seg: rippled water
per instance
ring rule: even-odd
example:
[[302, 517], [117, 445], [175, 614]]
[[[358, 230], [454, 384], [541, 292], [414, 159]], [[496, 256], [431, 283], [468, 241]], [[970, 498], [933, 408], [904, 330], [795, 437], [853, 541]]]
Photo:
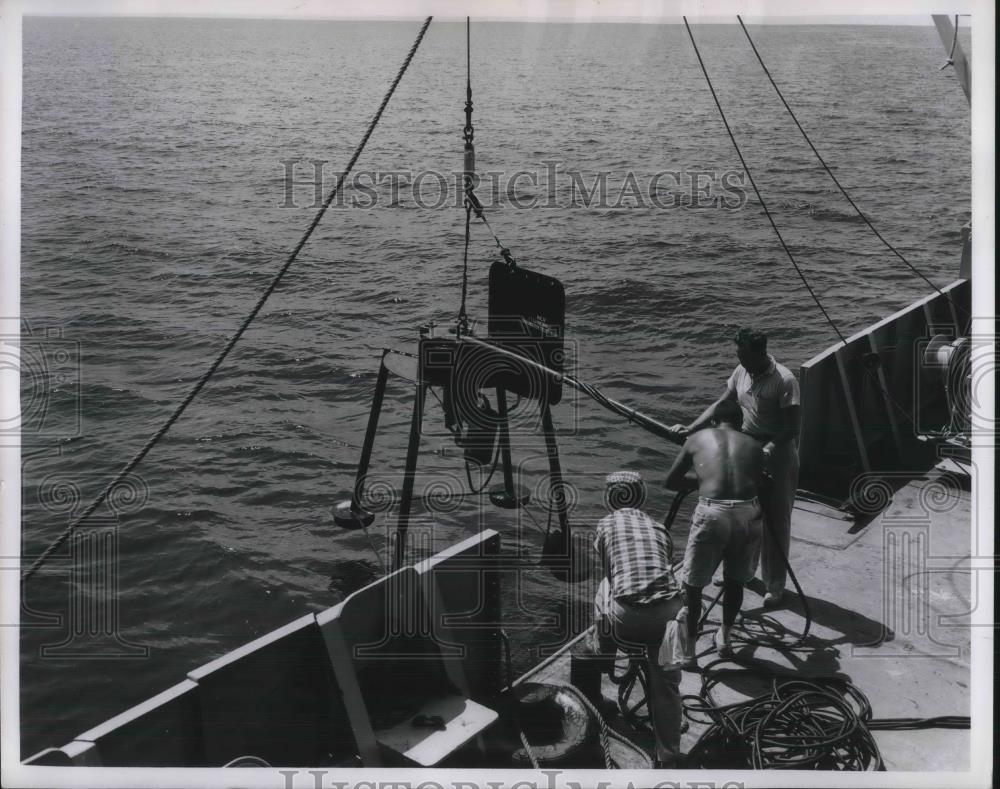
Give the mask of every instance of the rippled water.
[[[33, 553], [52, 540], [158, 426], [237, 325], [312, 217], [309, 186], [295, 192], [300, 208], [284, 208], [283, 159], [326, 159], [327, 187], [348, 158], [417, 30], [417, 23], [26, 19], [24, 31], [22, 313], [33, 333], [62, 332], [37, 346], [42, 357], [60, 342], [66, 354], [43, 369], [70, 371], [65, 379], [25, 377], [25, 402], [46, 405], [24, 449], [24, 546]], [[333, 207], [249, 332], [185, 416], [140, 466], [132, 493], [119, 501], [119, 621], [123, 640], [150, 649], [143, 660], [39, 657], [39, 648], [65, 640], [68, 593], [67, 561], [58, 559], [27, 586], [21, 677], [24, 754], [59, 742], [180, 679], [185, 671], [305, 612], [327, 607], [380, 572], [364, 535], [336, 531], [329, 507], [352, 482], [381, 347], [413, 350], [419, 323], [451, 320], [458, 309], [462, 237], [461, 210], [418, 206], [405, 186], [396, 203], [384, 182], [375, 208]], [[661, 171], [725, 173], [739, 168], [682, 27], [481, 23], [473, 28], [476, 143], [480, 170], [541, 172], [515, 182], [514, 196], [556, 206], [519, 211], [507, 200], [490, 212], [491, 223], [522, 265], [557, 276], [566, 284], [568, 332], [581, 378], [666, 422], [689, 418], [717, 391], [733, 364], [730, 333], [746, 322], [769, 330], [775, 355], [793, 368], [836, 339], [786, 261], [754, 199], [741, 209], [571, 206], [573, 172], [588, 180], [607, 170], [612, 203], [632, 170], [639, 185]], [[969, 113], [933, 27], [751, 27], [763, 56], [817, 145], [883, 233], [938, 284], [957, 275], [959, 227], [969, 216]], [[696, 26], [695, 32], [725, 110], [775, 218], [824, 304], [845, 333], [908, 303], [927, 289], [873, 239], [826, 178], [780, 105], [737, 26]], [[450, 172], [460, 166], [465, 74], [464, 25], [435, 22], [358, 166], [361, 170]], [[638, 468], [657, 483], [673, 454], [669, 447], [592, 405], [569, 397], [555, 411], [564, 470], [580, 490], [573, 520], [586, 523], [600, 512], [601, 476], [615, 467]], [[519, 540], [509, 513], [468, 502], [437, 505], [436, 549], [486, 525], [504, 531], [507, 548], [537, 555], [540, 538], [529, 520]], [[536, 660], [537, 624], [575, 595], [540, 573], [524, 573], [520, 593], [524, 629], [514, 627], [519, 669]], [[412, 388], [397, 380], [390, 386], [372, 473], [392, 485], [400, 479]], [[430, 401], [418, 491], [435, 481], [464, 485], [458, 455], [442, 434], [438, 404]], [[471, 254], [470, 313], [486, 314], [485, 274], [496, 248], [483, 228], [475, 227]], [[528, 487], [539, 493], [544, 444], [522, 428], [514, 447]], [[669, 499], [654, 483], [649, 510], [662, 514]], [[518, 425], [531, 426], [531, 411], [522, 403]]]

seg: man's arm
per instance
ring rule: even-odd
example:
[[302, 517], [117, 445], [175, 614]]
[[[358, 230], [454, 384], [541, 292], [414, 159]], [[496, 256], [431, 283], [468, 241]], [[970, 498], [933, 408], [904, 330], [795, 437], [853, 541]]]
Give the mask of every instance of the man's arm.
[[681, 434], [684, 438], [708, 425], [712, 418], [716, 406], [721, 402], [725, 400], [736, 400], [736, 393], [730, 379], [724, 392], [717, 400], [712, 402], [694, 421], [685, 426], [678, 424], [671, 428]]
[[674, 490], [681, 491], [692, 489], [698, 486], [697, 476], [689, 474], [693, 467], [693, 458], [687, 441], [675, 459], [672, 466], [667, 475], [665, 483], [666, 487]]
[[765, 444], [764, 449], [765, 456], [769, 456], [777, 447], [796, 439], [799, 432], [801, 410], [798, 385], [797, 381], [793, 379], [783, 382], [779, 405], [779, 416], [781, 423], [779, 429], [771, 439]]

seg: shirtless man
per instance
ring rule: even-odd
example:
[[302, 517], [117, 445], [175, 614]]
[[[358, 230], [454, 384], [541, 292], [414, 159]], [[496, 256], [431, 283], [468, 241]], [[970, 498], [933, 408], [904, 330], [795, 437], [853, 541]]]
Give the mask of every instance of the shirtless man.
[[763, 455], [761, 443], [741, 431], [743, 416], [739, 405], [734, 400], [723, 400], [715, 405], [712, 415], [713, 427], [696, 432], [688, 438], [667, 476], [666, 486], [678, 490], [698, 487], [699, 502], [694, 512], [685, 554], [683, 575], [690, 649], [685, 666], [696, 668], [694, 649], [697, 639], [703, 587], [709, 584], [718, 565], [723, 563], [723, 624], [715, 639], [719, 657], [732, 657], [731, 630], [742, 604], [744, 584], [753, 577], [756, 554], [761, 537], [762, 515], [756, 491], [763, 472]]

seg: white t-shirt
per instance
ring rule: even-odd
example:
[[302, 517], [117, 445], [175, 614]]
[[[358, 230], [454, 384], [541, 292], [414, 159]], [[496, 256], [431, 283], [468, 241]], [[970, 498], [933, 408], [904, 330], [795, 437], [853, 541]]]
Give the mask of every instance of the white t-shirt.
[[737, 401], [742, 409], [744, 419], [742, 431], [749, 434], [769, 439], [779, 432], [783, 424], [780, 414], [781, 409], [801, 404], [799, 386], [795, 375], [769, 357], [770, 364], [766, 371], [753, 376], [741, 365], [737, 366], [727, 381], [727, 391], [735, 392]]

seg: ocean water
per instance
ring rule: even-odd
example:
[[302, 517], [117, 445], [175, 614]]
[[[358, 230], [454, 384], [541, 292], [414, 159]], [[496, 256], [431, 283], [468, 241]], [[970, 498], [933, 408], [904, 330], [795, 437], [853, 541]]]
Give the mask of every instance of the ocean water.
[[[230, 336], [314, 215], [312, 185], [285, 191], [287, 161], [323, 159], [326, 189], [347, 161], [418, 29], [419, 23], [28, 18], [24, 25], [22, 220], [22, 315], [27, 333], [23, 401], [31, 426], [23, 446], [23, 547], [31, 555], [52, 541], [155, 430]], [[464, 214], [431, 173], [452, 173], [461, 166], [465, 71], [464, 24], [435, 22], [358, 165], [368, 177], [331, 208], [289, 274], [213, 380], [100, 516], [117, 526], [117, 640], [94, 648], [85, 579], [72, 577], [66, 549], [25, 586], [21, 673], [22, 753], [57, 744], [181, 679], [186, 671], [300, 615], [327, 607], [378, 575], [393, 510], [379, 514], [371, 539], [336, 530], [329, 509], [352, 484], [382, 347], [413, 351], [420, 323], [453, 321], [459, 307]], [[499, 174], [481, 188], [491, 224], [522, 265], [557, 277], [565, 284], [570, 357], [580, 378], [667, 423], [691, 419], [718, 391], [735, 363], [730, 340], [735, 327], [750, 323], [769, 331], [774, 355], [792, 369], [837, 339], [791, 268], [752, 195], [735, 207], [682, 205], [705, 182], [707, 200], [738, 197], [739, 166], [682, 26], [475, 23], [471, 39], [478, 168]], [[969, 111], [933, 27], [754, 26], [755, 42], [814, 142], [883, 234], [939, 286], [957, 277], [960, 227], [970, 217]], [[788, 118], [736, 25], [695, 26], [695, 34], [727, 116], [775, 219], [818, 296], [846, 335], [929, 291], [873, 237], [837, 192]], [[592, 404], [569, 395], [554, 411], [564, 471], [574, 487], [572, 521], [586, 524], [602, 514], [602, 475], [618, 467], [642, 470], [650, 483], [649, 512], [661, 516], [671, 500], [660, 484], [674, 449]], [[418, 506], [418, 522], [435, 524], [427, 550], [439, 549], [485, 526], [502, 531], [506, 551], [536, 559], [545, 522], [544, 449], [530, 402], [514, 408], [514, 458], [536, 502], [518, 518], [471, 497], [433, 499]], [[538, 661], [544, 617], [586, 602], [586, 593], [529, 568], [505, 588], [518, 671]], [[372, 478], [386, 490], [400, 483], [413, 388], [407, 380], [392, 380], [373, 459]], [[417, 492], [468, 487], [434, 399], [428, 405]], [[470, 252], [469, 312], [486, 317], [486, 272], [497, 251], [484, 227], [475, 225]], [[596, 184], [607, 172], [607, 200], [573, 205], [574, 190]], [[652, 178], [660, 178], [659, 206], [647, 199]], [[625, 196], [631, 174], [644, 200]], [[306, 181], [314, 174], [308, 161], [293, 172]], [[684, 513], [674, 529], [683, 542]]]

